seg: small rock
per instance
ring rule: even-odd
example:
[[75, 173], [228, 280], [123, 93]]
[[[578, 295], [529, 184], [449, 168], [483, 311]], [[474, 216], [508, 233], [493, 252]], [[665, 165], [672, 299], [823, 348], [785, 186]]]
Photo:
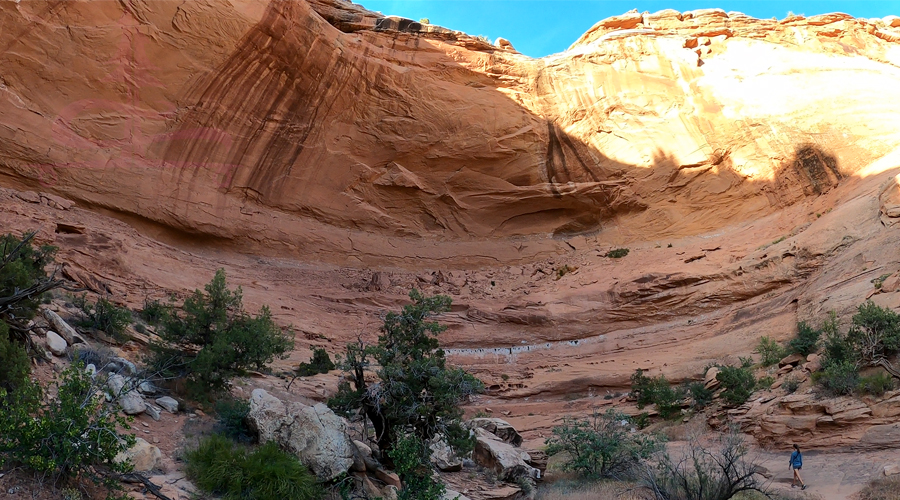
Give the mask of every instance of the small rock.
[[144, 381], [139, 384], [138, 389], [141, 393], [148, 395], [156, 394], [158, 391], [157, 387], [153, 383], [149, 381]]
[[785, 357], [779, 361], [779, 367], [789, 366], [787, 365], [793, 366], [798, 364], [804, 360], [803, 356], [797, 353], [793, 353]]
[[396, 473], [380, 469], [375, 471], [375, 477], [387, 485], [392, 486], [399, 488], [401, 487], [401, 482], [398, 475]]
[[96, 376], [97, 370], [94, 364], [87, 364], [85, 368], [85, 372], [89, 374], [92, 377]]
[[52, 353], [57, 356], [65, 356], [68, 346], [67, 341], [60, 335], [53, 331], [47, 331], [46, 338], [47, 346]]
[[167, 411], [171, 413], [176, 414], [179, 408], [179, 404], [177, 400], [168, 396], [164, 396], [156, 399], [155, 402], [160, 406]]
[[883, 472], [885, 476], [890, 476], [898, 474], [900, 474], [900, 465], [895, 464], [891, 464], [884, 467]]
[[146, 411], [147, 406], [141, 395], [134, 391], [130, 391], [119, 397], [118, 402], [124, 413], [131, 415], [136, 415]]
[[160, 468], [162, 454], [159, 448], [149, 443], [145, 440], [141, 438], [137, 438], [134, 446], [127, 450], [118, 454], [114, 459], [118, 464], [126, 460], [130, 460], [134, 467], [134, 471], [144, 472]]
[[74, 340], [78, 333], [56, 313], [49, 309], [45, 308], [42, 310], [42, 314], [58, 334], [60, 336], [69, 344], [73, 344]]
[[719, 371], [718, 367], [713, 366], [708, 369], [705, 375], [704, 380], [704, 385], [706, 389], [714, 389], [720, 385], [720, 383], [717, 378]]

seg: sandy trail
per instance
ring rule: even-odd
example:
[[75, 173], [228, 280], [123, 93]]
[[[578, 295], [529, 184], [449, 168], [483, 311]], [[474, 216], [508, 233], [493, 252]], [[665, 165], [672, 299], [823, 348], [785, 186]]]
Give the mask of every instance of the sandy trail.
[[[900, 450], [888, 450], [860, 452], [847, 450], [829, 452], [811, 450], [803, 452], [804, 465], [800, 475], [808, 487], [806, 491], [819, 496], [824, 500], [838, 500], [851, 499], [853, 494], [857, 493], [871, 480], [883, 476], [883, 470], [886, 465], [900, 463]], [[775, 489], [790, 489], [792, 474], [788, 467], [789, 452], [759, 452], [759, 463], [772, 473], [771, 485]]]

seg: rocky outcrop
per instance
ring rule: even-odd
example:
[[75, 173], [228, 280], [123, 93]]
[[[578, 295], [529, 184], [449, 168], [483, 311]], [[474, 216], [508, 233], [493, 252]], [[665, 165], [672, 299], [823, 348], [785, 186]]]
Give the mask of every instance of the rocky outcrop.
[[250, 399], [250, 411], [247, 418], [262, 442], [275, 441], [281, 447], [295, 455], [303, 463], [319, 478], [325, 481], [333, 479], [348, 471], [354, 463], [354, 455], [358, 453], [347, 435], [347, 423], [323, 404], [308, 406], [301, 403], [285, 403], [261, 389], [254, 389]]
[[778, 447], [788, 441], [811, 447], [851, 446], [860, 449], [895, 448], [900, 431], [900, 424], [896, 423], [896, 416], [900, 414], [900, 391], [892, 391], [879, 398], [858, 399], [854, 397], [822, 398], [810, 392], [778, 396], [762, 396], [728, 413], [731, 420], [741, 425], [742, 429], [752, 434], [763, 446]]
[[511, 424], [504, 420], [499, 418], [474, 418], [470, 421], [475, 427], [483, 429], [487, 431], [503, 441], [515, 447], [520, 447], [523, 441], [522, 437]]
[[505, 481], [514, 482], [519, 478], [524, 478], [530, 480], [540, 478], [540, 472], [529, 464], [531, 458], [527, 452], [504, 441], [484, 429], [478, 428], [476, 432], [476, 441], [473, 458], [476, 463], [494, 471], [501, 480]]

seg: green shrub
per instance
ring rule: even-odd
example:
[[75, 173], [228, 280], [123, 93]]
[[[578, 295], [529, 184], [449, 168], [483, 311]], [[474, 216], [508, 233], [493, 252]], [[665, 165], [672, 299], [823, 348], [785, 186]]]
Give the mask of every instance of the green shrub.
[[219, 433], [239, 442], [248, 442], [253, 440], [253, 433], [248, 424], [247, 419], [250, 409], [250, 405], [248, 401], [231, 397], [226, 397], [216, 401], [215, 408]]
[[298, 376], [310, 376], [322, 373], [326, 373], [336, 368], [325, 348], [315, 348], [313, 351], [313, 357], [309, 363], [303, 362], [300, 363], [296, 371]]
[[724, 389], [721, 396], [730, 405], [737, 406], [742, 404], [748, 400], [756, 386], [756, 381], [751, 370], [745, 367], [723, 366], [720, 370], [716, 377]]
[[695, 409], [701, 409], [709, 405], [713, 398], [713, 390], [706, 388], [704, 382], [700, 381], [695, 381], [688, 384], [686, 392], [690, 395], [692, 402], [691, 406]]
[[422, 17], [424, 18], [420, 18], [419, 23], [427, 25], [427, 24], [431, 24], [430, 19], [426, 17]]
[[846, 336], [852, 346], [863, 363], [870, 365], [874, 365], [881, 361], [891, 357], [900, 351], [900, 315], [888, 308], [881, 308], [869, 300], [858, 307], [858, 312], [852, 317], [852, 325]]
[[894, 389], [894, 379], [889, 373], [881, 372], [874, 375], [860, 378], [859, 380], [858, 389], [864, 393], [876, 396], [881, 396], [886, 392]]
[[772, 385], [776, 382], [772, 376], [764, 376], [757, 381], [756, 387], [760, 389], [770, 389]]
[[[0, 390], [4, 390], [7, 393], [13, 393], [28, 382], [31, 364], [28, 356], [24, 348], [18, 343], [12, 340], [9, 335], [9, 329], [5, 322], [0, 319]], [[0, 398], [0, 405], [5, 404]]]
[[627, 256], [630, 250], [627, 248], [619, 248], [608, 251], [605, 255], [608, 258], [613, 258], [618, 259]]
[[212, 281], [205, 288], [205, 293], [197, 290], [185, 300], [180, 314], [170, 314], [166, 316], [159, 334], [161, 341], [150, 344], [152, 353], [149, 363], [154, 371], [169, 377], [185, 377], [189, 384], [189, 391], [197, 396], [206, 396], [223, 391], [233, 377], [245, 374], [248, 369], [261, 369], [277, 356], [283, 356], [292, 346], [292, 339], [277, 326], [272, 319], [270, 310], [265, 305], [255, 317], [243, 310], [241, 288], [232, 291], [227, 288], [224, 270], [219, 269]]
[[106, 405], [100, 390], [100, 378], [94, 379], [84, 369], [84, 365], [75, 363], [63, 371], [55, 383], [57, 397], [43, 399], [41, 387], [30, 380], [10, 395], [0, 388], [0, 400], [6, 399], [9, 404], [0, 405], [0, 461], [20, 464], [41, 474], [46, 474], [54, 480], [85, 477], [104, 482], [108, 487], [118, 483], [111, 477], [102, 477], [99, 472], [105, 469], [116, 473], [127, 472], [131, 464], [115, 462], [114, 457], [134, 444], [134, 436], [120, 434], [119, 428], [128, 426], [127, 420], [118, 416], [117, 409]]
[[780, 361], [784, 356], [784, 350], [782, 346], [768, 336], [762, 336], [759, 340], [754, 350], [755, 353], [760, 354], [761, 358], [761, 364], [764, 366], [770, 366]]
[[643, 374], [643, 370], [639, 369], [632, 376], [632, 394], [636, 399], [639, 410], [650, 404], [656, 405], [657, 410], [663, 418], [668, 419], [680, 414], [681, 403], [685, 396], [684, 391], [671, 386], [663, 374], [656, 377], [648, 377]]
[[44, 268], [52, 262], [57, 249], [51, 246], [33, 247], [31, 243], [35, 233], [27, 233], [20, 238], [8, 233], [0, 237], [0, 288], [0, 318], [9, 322], [14, 318], [23, 326], [36, 312], [45, 292], [58, 287], [62, 282], [48, 277]]
[[400, 437], [392, 448], [389, 453], [404, 487], [398, 494], [398, 500], [429, 500], [443, 498], [446, 488], [442, 482], [435, 480], [430, 464], [430, 449], [421, 439], [414, 435], [408, 434]]
[[85, 295], [75, 296], [74, 303], [81, 311], [81, 318], [76, 324], [81, 327], [94, 329], [102, 331], [118, 340], [123, 340], [126, 328], [132, 321], [131, 313], [125, 308], [119, 307], [114, 304], [105, 298], [99, 298], [96, 302], [92, 304], [88, 302]]
[[850, 361], [840, 361], [836, 362], [832, 361], [827, 364], [822, 370], [814, 374], [814, 380], [820, 384], [826, 393], [834, 396], [849, 395], [859, 386], [859, 377], [857, 365]]
[[573, 471], [584, 477], [595, 478], [627, 478], [633, 476], [638, 465], [660, 449], [661, 445], [657, 439], [633, 430], [633, 422], [625, 415], [612, 409], [604, 413], [594, 413], [591, 417], [581, 418], [564, 417], [562, 425], [553, 428], [552, 435], [546, 442], [548, 455], [566, 453], [566, 460], [563, 464], [564, 470]]
[[821, 330], [815, 329], [805, 322], [800, 322], [798, 325], [798, 336], [788, 342], [788, 348], [790, 352], [806, 356], [812, 353], [816, 350], [818, 342], [822, 332]]
[[800, 381], [792, 376], [788, 376], [782, 383], [781, 387], [789, 394], [796, 392], [800, 385]]
[[150, 325], [160, 325], [168, 317], [171, 312], [171, 306], [164, 304], [158, 300], [152, 300], [148, 299], [145, 299], [143, 307], [140, 313], [140, 317]]
[[[462, 424], [463, 412], [459, 405], [470, 396], [483, 390], [483, 383], [460, 368], [447, 366], [444, 352], [440, 347], [436, 336], [447, 327], [429, 318], [450, 309], [451, 298], [440, 295], [426, 297], [413, 289], [409, 295], [413, 303], [403, 307], [402, 311], [386, 313], [377, 345], [365, 345], [361, 340], [348, 345], [341, 367], [347, 375], [339, 384], [338, 393], [327, 403], [336, 411], [346, 415], [362, 410], [374, 427], [379, 449], [388, 457], [392, 448], [405, 436], [413, 435], [423, 442], [429, 442], [436, 434], [445, 437], [449, 446], [458, 453], [463, 454], [474, 448], [474, 438]], [[378, 383], [373, 385], [365, 376], [370, 363], [378, 366], [376, 372]], [[430, 453], [430, 448], [425, 447], [426, 453]]]
[[198, 448], [186, 453], [187, 473], [197, 486], [207, 492], [220, 496], [226, 500], [298, 500], [317, 499], [322, 497], [323, 490], [306, 468], [294, 457], [280, 450], [274, 442], [269, 442], [254, 451], [249, 452], [223, 436], [214, 435], [202, 440]]

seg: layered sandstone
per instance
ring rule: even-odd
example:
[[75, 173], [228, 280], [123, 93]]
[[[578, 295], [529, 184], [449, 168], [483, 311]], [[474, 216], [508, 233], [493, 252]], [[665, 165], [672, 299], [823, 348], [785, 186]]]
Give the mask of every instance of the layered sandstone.
[[[0, 7], [2, 82], [0, 167], [7, 185], [54, 191], [83, 204], [192, 234], [214, 237], [270, 251], [350, 263], [456, 258], [469, 264], [520, 259], [565, 247], [544, 239], [595, 231], [624, 231], [626, 239], [696, 234], [762, 216], [825, 190], [897, 145], [900, 126], [900, 45], [890, 24], [835, 15], [770, 21], [717, 11], [633, 13], [600, 22], [566, 53], [535, 60], [447, 29], [383, 16], [339, 0], [304, 1], [181, 2], [150, 0], [122, 2], [6, 3]], [[524, 253], [507, 240], [512, 236], [536, 240]]]
[[[399, 308], [411, 287], [454, 297], [442, 340], [452, 360], [476, 372], [492, 389], [477, 405], [500, 413], [529, 439], [545, 434], [557, 416], [616, 402], [636, 367], [680, 381], [702, 376], [705, 365], [747, 355], [760, 335], [789, 339], [798, 320], [817, 320], [833, 309], [845, 317], [867, 296], [884, 306], [900, 307], [898, 286], [873, 287], [873, 280], [887, 275], [886, 286], [900, 275], [895, 249], [900, 245], [900, 47], [895, 19], [865, 20], [833, 15], [771, 21], [718, 11], [634, 13], [602, 21], [565, 53], [535, 60], [458, 32], [381, 15], [337, 1], [133, 2], [0, 2], [0, 184], [0, 221], [5, 231], [37, 230], [39, 241], [58, 245], [62, 274], [86, 288], [132, 306], [201, 287], [223, 266], [232, 284], [242, 284], [248, 307], [269, 304], [277, 321], [296, 327], [298, 348], [281, 369], [308, 359], [308, 347], [324, 346], [334, 353], [360, 332], [374, 338], [382, 310]], [[765, 408], [775, 422], [794, 411], [776, 401]], [[828, 443], [824, 424], [810, 432], [808, 443]], [[323, 397], [336, 381], [315, 381], [315, 393]], [[605, 258], [617, 246], [631, 249], [624, 259]], [[875, 420], [853, 427], [856, 436]]]

